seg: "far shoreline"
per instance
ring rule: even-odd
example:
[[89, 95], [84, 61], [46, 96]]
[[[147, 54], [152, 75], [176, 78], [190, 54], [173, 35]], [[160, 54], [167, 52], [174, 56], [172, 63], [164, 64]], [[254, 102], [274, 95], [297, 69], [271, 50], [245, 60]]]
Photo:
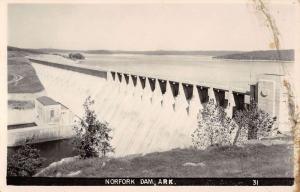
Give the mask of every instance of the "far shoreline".
[[248, 59], [232, 59], [218, 58], [212, 57], [212, 59], [217, 60], [231, 61], [235, 61], [250, 62], [272, 62], [281, 63], [279, 62], [288, 63], [295, 63], [295, 61], [293, 60], [267, 60], [251, 59], [252, 60]]

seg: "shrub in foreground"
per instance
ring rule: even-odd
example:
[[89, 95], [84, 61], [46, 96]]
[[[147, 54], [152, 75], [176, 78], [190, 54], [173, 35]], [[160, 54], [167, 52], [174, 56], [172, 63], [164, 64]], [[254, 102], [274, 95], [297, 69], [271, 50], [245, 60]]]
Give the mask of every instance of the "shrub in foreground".
[[245, 142], [247, 140], [254, 139], [258, 139], [262, 137], [265, 137], [270, 135], [274, 124], [277, 118], [272, 118], [268, 113], [258, 108], [257, 104], [252, 100], [249, 106], [242, 110], [236, 111], [233, 118], [227, 116], [225, 109], [217, 105], [213, 100], [209, 100], [209, 102], [204, 105], [203, 109], [200, 113], [198, 121], [198, 126], [192, 135], [192, 141], [194, 147], [200, 149], [204, 149], [210, 146], [215, 146], [234, 145]]
[[114, 151], [110, 143], [112, 138], [110, 135], [111, 129], [106, 122], [103, 123], [98, 120], [95, 111], [91, 108], [95, 101], [90, 98], [92, 97], [88, 97], [83, 105], [85, 112], [84, 118], [82, 118], [77, 126], [75, 126], [76, 135], [74, 139], [75, 148], [78, 152], [81, 158], [102, 157], [106, 156], [110, 152]]
[[7, 175], [10, 176], [33, 176], [42, 165], [43, 158], [40, 157], [40, 155], [39, 150], [35, 148], [31, 145], [30, 146], [29, 141], [25, 141], [27, 142], [21, 146], [14, 154], [8, 156], [7, 171]]
[[200, 113], [198, 120], [198, 126], [192, 135], [192, 140], [194, 148], [203, 149], [209, 146], [218, 145], [227, 145], [231, 144], [231, 136], [232, 132], [235, 127], [235, 125], [231, 118], [228, 117], [224, 109], [216, 104], [213, 100], [209, 100], [209, 102], [204, 105], [203, 109]]
[[240, 136], [242, 131], [243, 132], [247, 132], [247, 139], [258, 139], [261, 137], [265, 137], [270, 135], [274, 124], [276, 120], [276, 118], [272, 118], [268, 113], [258, 108], [257, 104], [252, 100], [249, 107], [244, 110], [240, 110], [235, 113], [234, 118], [235, 121], [238, 125], [238, 129], [236, 133], [235, 138], [233, 142], [235, 144]]

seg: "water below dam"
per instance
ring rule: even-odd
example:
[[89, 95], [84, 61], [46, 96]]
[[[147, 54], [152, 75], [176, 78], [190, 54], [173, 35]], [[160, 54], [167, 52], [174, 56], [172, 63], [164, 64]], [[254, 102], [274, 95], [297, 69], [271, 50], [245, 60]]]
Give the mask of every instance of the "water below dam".
[[[191, 134], [197, 126], [197, 114], [200, 104], [194, 98], [188, 104], [181, 92], [176, 99], [168, 91], [162, 96], [157, 88], [152, 93], [150, 88], [144, 90], [135, 88], [122, 83], [107, 82], [106, 79], [84, 74], [33, 63], [35, 69], [49, 96], [69, 107], [76, 114], [82, 117], [83, 111], [82, 104], [87, 96], [92, 96], [96, 102], [94, 108], [99, 118], [109, 123], [113, 130], [113, 144], [117, 156], [158, 151], [163, 151], [175, 148], [187, 147], [191, 145]], [[168, 79], [187, 80], [199, 83], [207, 83], [236, 87], [243, 89], [248, 90], [250, 84], [256, 81], [256, 76], [263, 73], [282, 74], [284, 73], [283, 65], [290, 73], [293, 65], [293, 62], [255, 61], [239, 61], [214, 59], [209, 56], [186, 56], [128, 55], [122, 54], [110, 55], [100, 54], [102, 55], [85, 54], [86, 59], [78, 64], [80, 66], [88, 66], [103, 70], [109, 70], [134, 74], [142, 74], [149, 77], [164, 77]], [[40, 148], [45, 157], [50, 159], [49, 162], [73, 155], [72, 146], [68, 140], [61, 141], [57, 141], [42, 143]], [[187, 106], [191, 106], [188, 112], [191, 115], [187, 115]], [[55, 158], [50, 156], [58, 152]], [[150, 87], [149, 82], [145, 87]]]
[[[52, 163], [53, 162], [59, 161], [63, 158], [76, 156], [77, 152], [73, 149], [72, 139], [62, 139], [64, 140], [59, 140], [51, 141], [35, 144], [32, 145], [40, 151], [40, 156], [44, 159], [42, 165], [42, 167], [46, 167]], [[8, 147], [8, 155], [12, 155], [19, 147]]]

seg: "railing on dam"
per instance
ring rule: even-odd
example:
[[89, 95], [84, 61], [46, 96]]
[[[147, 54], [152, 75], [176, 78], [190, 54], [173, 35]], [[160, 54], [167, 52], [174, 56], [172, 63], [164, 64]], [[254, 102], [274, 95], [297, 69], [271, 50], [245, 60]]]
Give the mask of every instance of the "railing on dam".
[[46, 65], [52, 67], [61, 68], [59, 69], [64, 69], [76, 72], [83, 73], [85, 74], [94, 76], [107, 79], [107, 73], [106, 71], [102, 71], [93, 69], [85, 68], [78, 66], [64, 64], [47, 61], [34, 59], [33, 58], [29, 58], [30, 61], [39, 64]]
[[186, 105], [187, 111], [190, 106], [198, 102], [199, 108], [211, 99], [215, 101], [216, 104], [226, 109], [228, 114], [232, 115], [235, 110], [241, 110], [248, 106], [250, 102], [250, 97], [255, 99], [255, 85], [249, 86], [250, 91], [244, 92], [239, 91], [230, 89], [219, 88], [206, 85], [201, 85], [170, 80], [159, 78], [148, 77], [140, 75], [131, 74], [113, 71], [108, 71], [107, 77], [107, 81], [119, 84], [124, 89], [134, 89], [139, 90], [143, 92], [149, 92], [154, 96], [150, 96], [151, 102], [155, 95], [159, 97], [163, 106], [163, 97], [168, 94], [173, 96], [174, 100], [183, 99], [186, 101]]

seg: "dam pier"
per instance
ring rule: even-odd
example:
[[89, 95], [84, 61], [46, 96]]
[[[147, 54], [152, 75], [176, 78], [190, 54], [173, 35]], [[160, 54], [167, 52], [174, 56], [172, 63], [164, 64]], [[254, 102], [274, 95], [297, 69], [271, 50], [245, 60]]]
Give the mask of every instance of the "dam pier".
[[210, 87], [210, 85], [204, 84], [199, 85], [183, 82], [174, 81], [161, 78], [145, 77], [146, 76], [110, 71], [109, 70], [107, 77], [107, 81], [118, 89], [120, 93], [128, 93], [133, 95], [131, 96], [139, 95], [141, 100], [148, 99], [152, 103], [155, 101], [160, 103], [161, 107], [171, 104], [173, 111], [175, 111], [180, 107], [184, 108], [187, 116], [197, 115], [198, 111], [203, 108], [203, 104], [209, 101], [209, 99], [213, 99], [216, 103], [218, 105], [225, 108], [229, 116], [232, 116], [235, 110], [242, 110], [250, 104], [250, 99], [257, 99], [256, 92], [257, 92], [255, 84], [251, 90], [252, 91], [228, 90], [223, 87]]

